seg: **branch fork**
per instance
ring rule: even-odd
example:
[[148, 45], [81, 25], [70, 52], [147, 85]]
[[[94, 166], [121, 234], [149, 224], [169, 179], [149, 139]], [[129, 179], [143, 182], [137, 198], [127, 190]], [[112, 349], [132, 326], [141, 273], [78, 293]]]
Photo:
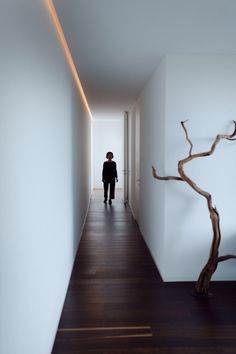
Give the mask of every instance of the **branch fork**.
[[236, 131], [236, 121], [233, 121], [234, 125], [234, 129], [232, 134], [218, 134], [215, 138], [209, 150], [207, 151], [193, 154], [193, 144], [189, 137], [186, 125], [187, 120], [185, 121], [181, 121], [181, 125], [184, 131], [186, 140], [190, 146], [188, 156], [178, 162], [178, 168], [179, 176], [161, 176], [157, 173], [156, 169], [152, 165], [152, 172], [155, 179], [168, 181], [173, 180], [186, 182], [193, 190], [202, 196], [206, 199], [212, 225], [213, 234], [211, 247], [208, 260], [201, 272], [196, 283], [195, 290], [195, 295], [202, 297], [209, 297], [209, 285], [211, 278], [215, 271], [218, 265], [218, 263], [229, 259], [236, 259], [236, 255], [227, 255], [219, 257], [218, 252], [220, 244], [221, 238], [220, 226], [220, 222], [219, 214], [216, 208], [212, 204], [212, 199], [211, 194], [203, 190], [191, 179], [187, 176], [184, 170], [184, 165], [189, 162], [197, 158], [209, 156], [213, 154], [218, 143], [223, 139], [231, 141], [235, 141]]

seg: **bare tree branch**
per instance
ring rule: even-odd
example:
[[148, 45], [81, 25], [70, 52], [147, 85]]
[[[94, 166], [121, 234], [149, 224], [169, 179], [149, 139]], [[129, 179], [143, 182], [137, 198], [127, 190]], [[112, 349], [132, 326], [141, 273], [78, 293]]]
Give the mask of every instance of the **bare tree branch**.
[[[234, 125], [234, 130], [232, 134], [228, 136], [230, 137], [228, 138], [234, 138], [232, 137], [236, 136], [236, 121], [234, 120], [233, 119]], [[232, 140], [236, 140], [236, 139], [232, 139]]]
[[[213, 207], [212, 203], [212, 199], [211, 194], [203, 190], [192, 180], [186, 175], [183, 168], [185, 164], [197, 158], [202, 157], [209, 156], [213, 154], [217, 145], [221, 139], [234, 140], [233, 138], [236, 134], [236, 123], [234, 120], [234, 130], [232, 134], [228, 135], [218, 134], [214, 140], [209, 151], [204, 152], [191, 155], [192, 148], [192, 144], [190, 144], [191, 148], [188, 157], [179, 161], [178, 166], [178, 171], [183, 180], [187, 183], [199, 194], [206, 198], [211, 221], [212, 224], [213, 236], [209, 257], [207, 262], [200, 274], [198, 280], [196, 284], [196, 292], [207, 295], [208, 294], [209, 284], [211, 278], [217, 267], [218, 261], [218, 253], [219, 247], [221, 240], [221, 236], [219, 219], [219, 215], [216, 208]], [[184, 129], [186, 136], [187, 141], [190, 143], [187, 130], [183, 122], [180, 123]]]
[[185, 132], [186, 138], [190, 145], [191, 146], [188, 158], [184, 159], [185, 163], [191, 161], [191, 160], [196, 158], [201, 157], [209, 156], [213, 154], [217, 145], [221, 139], [227, 139], [225, 140], [235, 141], [236, 139], [233, 139], [234, 136], [236, 136], [236, 121], [232, 121], [234, 122], [234, 129], [233, 133], [229, 135], [223, 134], [218, 134], [214, 140], [209, 151], [199, 153], [191, 155], [193, 145], [188, 136], [188, 133], [184, 123], [187, 121], [182, 121], [181, 124]]
[[211, 202], [211, 198], [210, 194], [200, 189], [190, 178], [186, 176], [184, 171], [183, 166], [194, 159], [201, 157], [209, 156], [213, 154], [217, 145], [221, 139], [234, 140], [236, 139], [232, 139], [236, 134], [236, 123], [234, 120], [234, 130], [232, 134], [228, 135], [222, 135], [218, 134], [214, 140], [209, 151], [198, 153], [191, 155], [192, 148], [192, 144], [189, 138], [188, 139], [188, 134], [187, 130], [185, 126], [185, 122], [181, 122], [181, 124], [185, 132], [187, 141], [188, 141], [191, 147], [190, 152], [188, 157], [179, 161], [178, 165], [178, 169], [179, 173], [183, 180], [187, 182], [196, 192], [200, 194], [206, 198]]
[[197, 158], [208, 156], [213, 154], [217, 145], [221, 139], [224, 139], [232, 141], [236, 140], [234, 138], [236, 135], [236, 121], [234, 121], [234, 131], [230, 134], [218, 134], [215, 138], [211, 146], [210, 150], [200, 153], [192, 154], [193, 145], [188, 135], [188, 132], [185, 125], [186, 121], [182, 121], [181, 124], [184, 130], [186, 139], [190, 146], [189, 153], [187, 157], [183, 159], [178, 162], [178, 170], [180, 177], [174, 176], [168, 176], [162, 177], [157, 174], [156, 170], [152, 165], [152, 170], [154, 178], [161, 180], [172, 180], [185, 181], [193, 189], [199, 194], [206, 198], [211, 221], [212, 225], [213, 235], [209, 257], [207, 262], [200, 274], [196, 284], [196, 294], [207, 297], [209, 292], [209, 285], [211, 278], [217, 267], [218, 263], [230, 259], [236, 259], [236, 255], [229, 255], [218, 257], [218, 252], [220, 244], [221, 239], [220, 222], [219, 214], [216, 208], [217, 207], [213, 207], [211, 194], [203, 190], [190, 178], [185, 174], [184, 169], [184, 165], [189, 162]]
[[218, 263], [229, 259], [236, 259], [236, 256], [234, 255], [227, 255], [219, 257], [218, 256], [218, 261], [217, 259]]
[[225, 140], [235, 141], [236, 139], [233, 139], [234, 136], [236, 136], [236, 122], [234, 121], [233, 120], [234, 124], [234, 129], [233, 133], [229, 135], [225, 134], [218, 134], [213, 142], [211, 147], [209, 151], [204, 152], [193, 155], [191, 156], [194, 158], [209, 156], [214, 152], [217, 145], [221, 139], [227, 139]]
[[158, 175], [155, 168], [154, 167], [153, 165], [152, 167], [153, 177], [159, 180], [175, 180], [182, 181], [184, 180], [180, 177], [176, 176], [165, 176], [163, 177]]
[[184, 120], [186, 121], [181, 121], [181, 124], [183, 128], [185, 133], [186, 139], [190, 145], [189, 156], [193, 155], [192, 154], [193, 145], [190, 139], [189, 140], [188, 132], [185, 126], [185, 123], [189, 120]]

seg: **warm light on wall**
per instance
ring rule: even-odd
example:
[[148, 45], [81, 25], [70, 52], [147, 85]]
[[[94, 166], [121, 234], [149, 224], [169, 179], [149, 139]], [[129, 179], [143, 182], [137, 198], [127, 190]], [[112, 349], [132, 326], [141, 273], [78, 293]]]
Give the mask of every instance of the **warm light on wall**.
[[55, 8], [53, 2], [53, 0], [44, 0], [45, 3], [53, 22], [55, 28], [58, 35], [59, 40], [63, 48], [67, 60], [73, 76], [82, 98], [92, 120], [92, 115], [81, 83], [77, 70], [75, 66], [73, 58], [69, 48], [62, 28]]

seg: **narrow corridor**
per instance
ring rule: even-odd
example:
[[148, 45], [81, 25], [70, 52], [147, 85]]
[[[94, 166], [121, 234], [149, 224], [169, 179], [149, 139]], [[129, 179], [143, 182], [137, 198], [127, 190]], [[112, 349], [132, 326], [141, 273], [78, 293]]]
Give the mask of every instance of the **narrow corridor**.
[[124, 206], [121, 199], [116, 199], [112, 206], [104, 205], [101, 193], [96, 192], [92, 198], [86, 223], [73, 271], [53, 350], [54, 354], [90, 353], [97, 354], [131, 353], [136, 354], [142, 353], [181, 354], [211, 354], [236, 353], [236, 311], [235, 284], [229, 282], [213, 283], [216, 295], [210, 300], [199, 300], [189, 295], [195, 283], [163, 283], [128, 206]]

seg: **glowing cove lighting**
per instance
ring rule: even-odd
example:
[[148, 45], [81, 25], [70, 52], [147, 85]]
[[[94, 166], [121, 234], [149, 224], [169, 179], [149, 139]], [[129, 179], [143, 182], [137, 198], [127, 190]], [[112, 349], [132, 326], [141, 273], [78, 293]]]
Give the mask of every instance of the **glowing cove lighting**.
[[54, 5], [52, 0], [44, 0], [45, 4], [50, 15], [57, 34], [60, 42], [64, 51], [65, 55], [74, 79], [78, 88], [80, 94], [87, 109], [91, 119], [92, 119], [92, 114], [89, 107], [80, 79], [70, 50], [68, 45], [61, 25]]

